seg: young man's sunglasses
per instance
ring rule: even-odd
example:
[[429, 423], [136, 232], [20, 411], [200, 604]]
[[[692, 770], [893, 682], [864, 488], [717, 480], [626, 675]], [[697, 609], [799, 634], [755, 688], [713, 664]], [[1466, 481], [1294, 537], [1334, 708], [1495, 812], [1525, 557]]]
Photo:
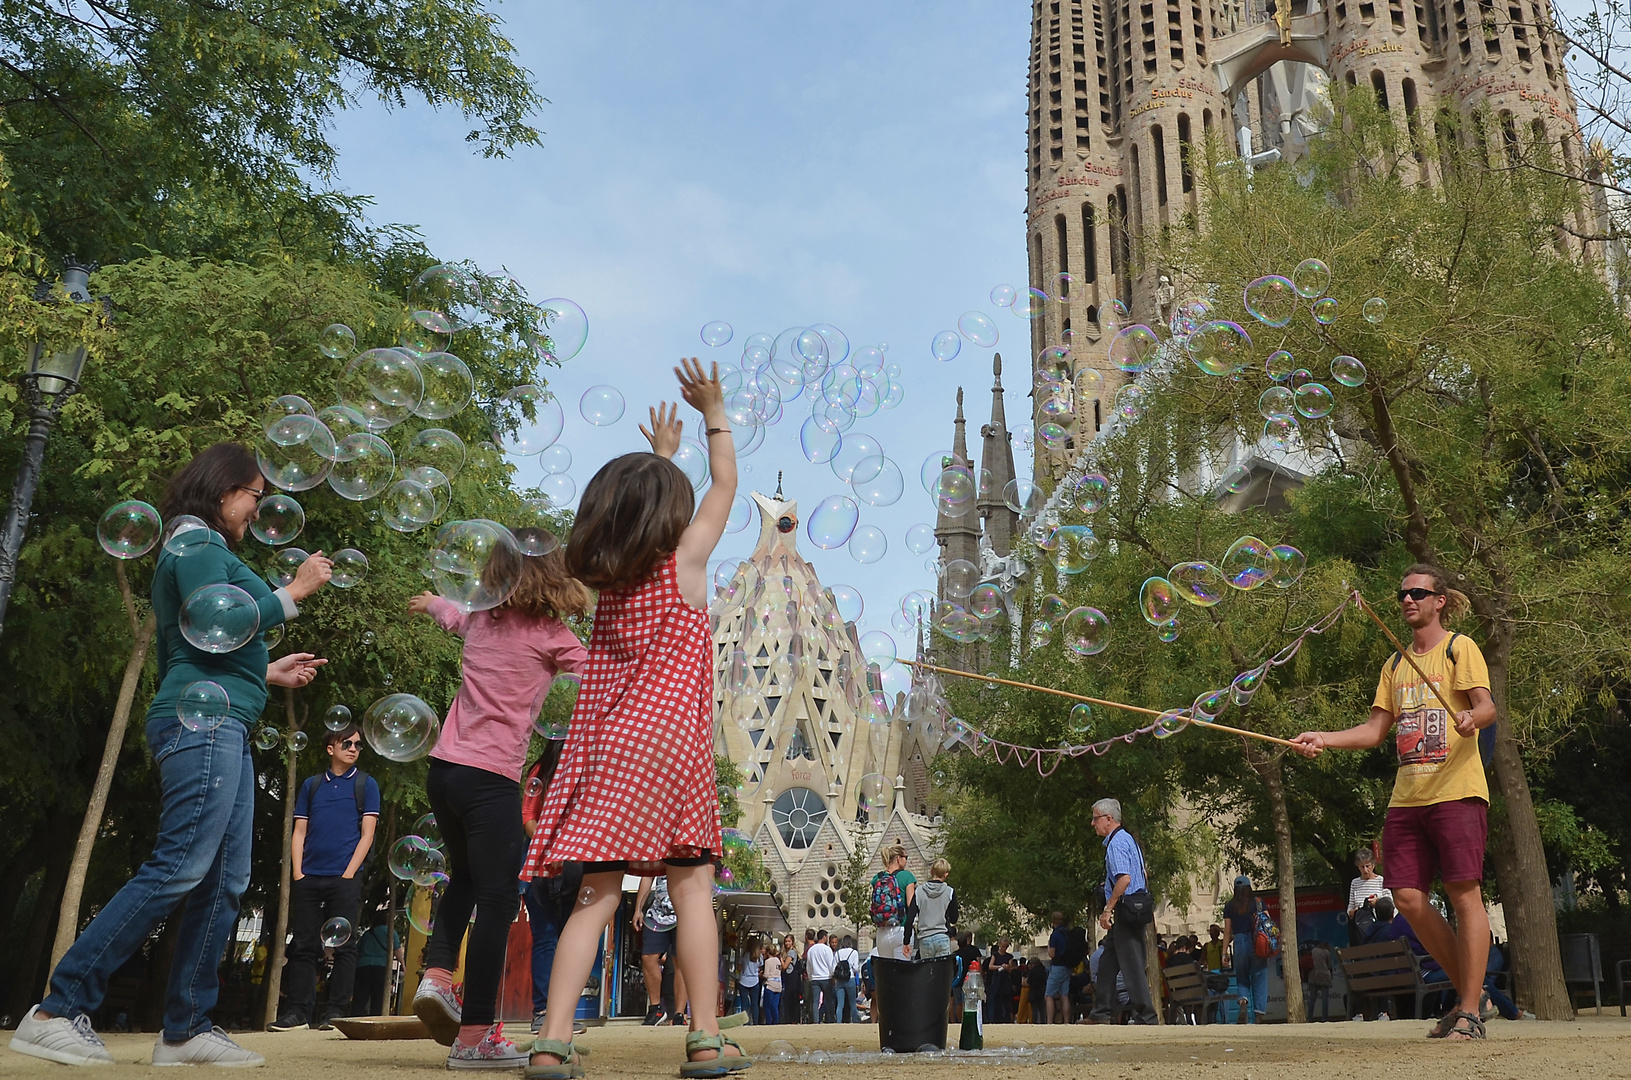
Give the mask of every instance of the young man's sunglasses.
[[363, 741], [359, 737], [338, 742], [338, 746], [343, 749], [359, 749]]
[[1407, 589], [1399, 589], [1398, 598], [1401, 603], [1407, 598], [1420, 602], [1430, 596], [1442, 595], [1434, 590], [1419, 587]]

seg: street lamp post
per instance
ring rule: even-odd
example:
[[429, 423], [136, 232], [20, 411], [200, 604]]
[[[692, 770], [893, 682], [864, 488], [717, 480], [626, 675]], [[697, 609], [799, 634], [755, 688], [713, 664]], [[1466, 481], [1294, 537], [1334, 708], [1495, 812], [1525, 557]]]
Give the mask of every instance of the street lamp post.
[[[30, 348], [28, 367], [22, 381], [30, 412], [30, 426], [3, 527], [0, 527], [0, 633], [3, 629], [16, 572], [16, 565], [26, 533], [32, 501], [38, 485], [47, 437], [67, 398], [78, 389], [88, 348], [81, 343], [60, 351], [47, 352], [44, 342], [36, 342]], [[63, 283], [70, 300], [76, 303], [91, 303], [87, 276], [93, 268], [69, 261], [64, 270]]]

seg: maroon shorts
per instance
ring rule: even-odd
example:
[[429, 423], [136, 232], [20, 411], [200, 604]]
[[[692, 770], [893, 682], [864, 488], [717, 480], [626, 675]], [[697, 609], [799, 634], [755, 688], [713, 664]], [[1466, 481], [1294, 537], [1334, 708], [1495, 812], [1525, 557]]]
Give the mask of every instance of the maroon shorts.
[[1436, 876], [1447, 882], [1482, 881], [1487, 831], [1487, 805], [1481, 798], [1470, 798], [1418, 807], [1389, 807], [1385, 820], [1382, 841], [1385, 884], [1390, 890], [1409, 889], [1428, 891]]

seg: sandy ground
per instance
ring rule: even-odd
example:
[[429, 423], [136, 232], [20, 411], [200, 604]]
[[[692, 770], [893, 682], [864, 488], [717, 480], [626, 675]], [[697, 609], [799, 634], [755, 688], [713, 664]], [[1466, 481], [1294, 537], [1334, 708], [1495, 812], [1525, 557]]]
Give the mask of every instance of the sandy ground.
[[[1005, 1026], [986, 1029], [988, 1052], [983, 1058], [911, 1055], [880, 1056], [874, 1027], [837, 1025], [747, 1028], [736, 1035], [750, 1054], [785, 1053], [789, 1058], [762, 1057], [747, 1075], [764, 1080], [774, 1078], [879, 1080], [904, 1076], [929, 1080], [967, 1076], [976, 1068], [990, 1078], [1142, 1080], [1304, 1080], [1455, 1077], [1470, 1080], [1538, 1080], [1555, 1077], [1631, 1077], [1631, 1019], [1620, 1019], [1616, 1010], [1600, 1019], [1588, 1016], [1569, 1024], [1493, 1021], [1488, 1042], [1448, 1044], [1424, 1039], [1425, 1024], [1411, 1021], [1251, 1027], [1145, 1028]], [[430, 1041], [351, 1042], [335, 1033], [301, 1032], [241, 1034], [240, 1042], [265, 1054], [269, 1065], [253, 1074], [264, 1079], [330, 1077], [340, 1080], [444, 1076], [445, 1051]], [[683, 1041], [678, 1030], [618, 1026], [593, 1029], [580, 1040], [594, 1050], [586, 1063], [588, 1079], [676, 1076]], [[100, 1077], [151, 1076], [149, 1061], [153, 1035], [113, 1035], [106, 1040], [118, 1064], [95, 1072]], [[0, 1078], [65, 1077], [67, 1068], [0, 1049]]]

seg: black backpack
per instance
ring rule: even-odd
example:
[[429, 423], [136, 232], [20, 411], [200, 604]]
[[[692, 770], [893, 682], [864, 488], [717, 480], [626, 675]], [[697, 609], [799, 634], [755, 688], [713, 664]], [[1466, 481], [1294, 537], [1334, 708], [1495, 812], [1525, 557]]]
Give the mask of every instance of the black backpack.
[[853, 975], [848, 957], [838, 961], [834, 970], [834, 981], [846, 983], [850, 981]]

